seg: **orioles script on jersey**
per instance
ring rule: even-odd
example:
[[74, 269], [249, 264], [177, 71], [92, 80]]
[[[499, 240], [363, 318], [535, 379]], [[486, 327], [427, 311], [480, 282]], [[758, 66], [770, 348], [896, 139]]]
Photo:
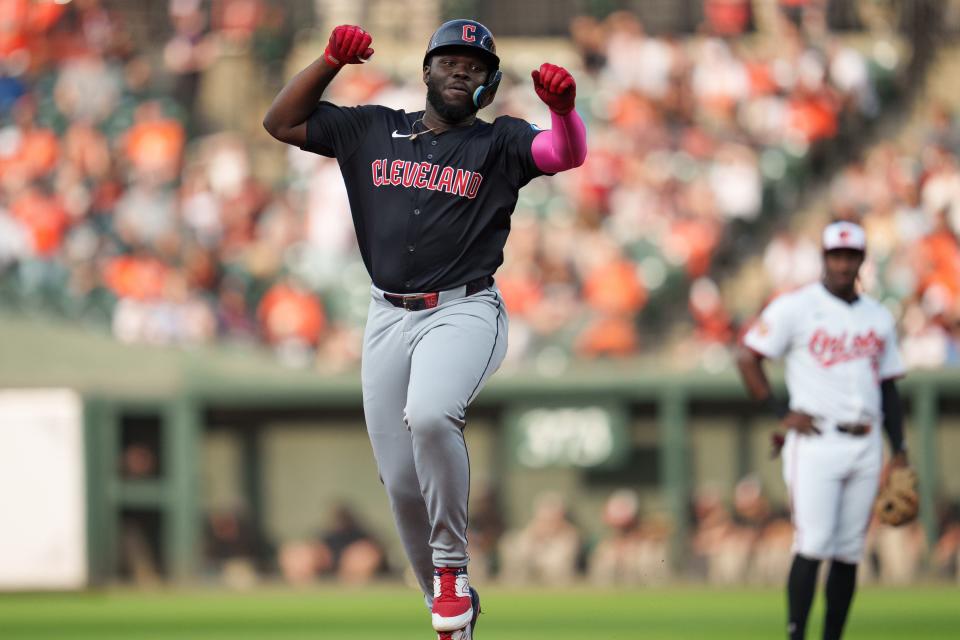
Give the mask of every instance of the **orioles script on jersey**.
[[442, 166], [425, 161], [419, 162], [398, 159], [391, 162], [384, 158], [372, 161], [372, 176], [374, 186], [398, 186], [444, 192], [473, 200], [476, 196], [483, 178], [480, 173], [448, 166]]
[[876, 334], [872, 329], [864, 334], [856, 334], [848, 341], [846, 332], [832, 337], [825, 329], [817, 329], [812, 336], [808, 346], [811, 354], [825, 367], [860, 358], [869, 358], [875, 361], [883, 353], [885, 346], [885, 341]]

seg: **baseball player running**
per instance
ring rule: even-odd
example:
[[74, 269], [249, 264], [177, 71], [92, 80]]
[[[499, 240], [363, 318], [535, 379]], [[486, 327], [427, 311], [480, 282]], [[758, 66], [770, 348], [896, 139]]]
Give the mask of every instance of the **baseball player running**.
[[[826, 586], [827, 603], [823, 639], [840, 639], [855, 589], [857, 565], [861, 559], [866, 532], [881, 475], [882, 457], [881, 422], [891, 444], [893, 466], [906, 466], [900, 400], [894, 380], [905, 374], [897, 348], [895, 322], [889, 311], [875, 300], [857, 291], [856, 281], [867, 250], [863, 228], [845, 221], [828, 225], [822, 235], [823, 279], [775, 299], [746, 334], [737, 362], [748, 391], [776, 414], [787, 431], [783, 451], [783, 475], [789, 491], [794, 527], [794, 557], [788, 580], [788, 637], [793, 640], [804, 638], [808, 614], [813, 600], [820, 561], [831, 560]], [[788, 399], [775, 399], [762, 366], [763, 359], [784, 357]]]
[[532, 73], [534, 91], [550, 109], [552, 129], [543, 131], [520, 119], [503, 116], [490, 123], [477, 118], [477, 111], [492, 103], [501, 77], [493, 36], [485, 26], [470, 19], [445, 22], [431, 37], [423, 62], [422, 79], [427, 88], [425, 110], [414, 113], [373, 105], [344, 108], [320, 100], [326, 88], [345, 65], [366, 62], [373, 53], [371, 35], [356, 25], [335, 27], [323, 55], [287, 82], [264, 117], [264, 128], [278, 140], [338, 160], [346, 186], [361, 255], [373, 283], [362, 355], [362, 385], [365, 417], [373, 450], [403, 545], [432, 612], [432, 622], [440, 640], [469, 640], [479, 613], [479, 598], [468, 582], [466, 540], [470, 469], [464, 433], [466, 408], [505, 357], [508, 319], [492, 276], [501, 262], [519, 189], [536, 177], [581, 166], [586, 154], [585, 127], [574, 109], [575, 81], [565, 69], [546, 63]]

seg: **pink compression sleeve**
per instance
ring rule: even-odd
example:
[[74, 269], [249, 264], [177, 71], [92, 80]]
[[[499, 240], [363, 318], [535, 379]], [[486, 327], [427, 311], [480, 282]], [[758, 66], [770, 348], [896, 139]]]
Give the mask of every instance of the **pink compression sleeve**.
[[574, 109], [565, 115], [559, 115], [551, 111], [552, 129], [541, 132], [533, 140], [531, 150], [535, 163], [540, 170], [546, 173], [555, 173], [577, 167], [583, 164], [587, 151], [585, 125]]

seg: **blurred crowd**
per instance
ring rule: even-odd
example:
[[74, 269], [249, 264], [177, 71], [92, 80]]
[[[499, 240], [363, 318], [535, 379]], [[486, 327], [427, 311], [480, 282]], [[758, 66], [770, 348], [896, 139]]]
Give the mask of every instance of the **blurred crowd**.
[[[366, 303], [366, 282], [336, 161], [289, 149], [282, 180], [271, 185], [258, 173], [249, 135], [218, 128], [198, 99], [199, 87], [216, 72], [218, 55], [245, 56], [267, 77], [277, 79], [291, 51], [293, 29], [283, 8], [258, 0], [170, 0], [167, 15], [170, 36], [162, 43], [134, 36], [120, 14], [95, 0], [63, 4], [4, 0], [0, 32], [0, 300], [28, 308], [43, 308], [87, 324], [107, 324], [121, 341], [181, 345], [236, 341], [267, 344], [292, 366], [356, 367]], [[739, 38], [740, 14], [713, 13], [701, 33], [679, 37], [648, 35], [633, 13], [617, 11], [602, 20], [584, 16], [571, 22], [571, 38], [577, 54], [578, 107], [588, 125], [591, 152], [583, 169], [531, 184], [522, 194], [498, 282], [511, 314], [510, 360], [527, 359], [549, 374], [576, 358], [620, 357], [653, 351], [641, 339], [662, 298], [689, 296], [689, 317], [670, 323], [691, 326], [698, 340], [729, 343], [735, 328], [709, 275], [716, 252], [732, 232], [763, 217], [770, 193], [796, 169], [817, 162], [818, 147], [841, 139], [880, 113], [883, 80], [898, 66], [896, 50], [882, 41], [865, 54], [828, 33], [818, 2], [790, 3], [777, 13], [772, 38]], [[395, 78], [385, 64], [346, 71], [330, 89], [330, 99], [342, 104], [375, 102], [410, 109], [423, 108], [423, 89], [416, 74]], [[509, 68], [489, 119], [503, 112], [547, 125], [547, 114], [521, 73]]]
[[[472, 504], [469, 531], [470, 577], [481, 583], [495, 581], [511, 585], [546, 585], [555, 587], [587, 582], [597, 585], [655, 586], [689, 580], [721, 586], [744, 585], [780, 586], [786, 582], [792, 559], [793, 528], [787, 510], [771, 504], [756, 477], [749, 476], [738, 482], [729, 498], [713, 487], [701, 488], [691, 506], [690, 538], [685, 548], [674, 550], [675, 528], [669, 518], [652, 511], [645, 514], [639, 494], [631, 489], [619, 489], [608, 495], [601, 512], [602, 531], [592, 533], [579, 524], [561, 494], [547, 493], [537, 496], [528, 521], [509, 528], [495, 492], [485, 492]], [[371, 531], [348, 503], [333, 504], [324, 527], [312, 538], [282, 542], [272, 558], [263, 557], [272, 548], [259, 545], [253, 527], [242, 516], [220, 511], [209, 515], [206, 562], [209, 576], [237, 588], [277, 576], [290, 585], [304, 586], [328, 579], [351, 585], [402, 577], [415, 584], [401, 551], [392, 555], [380, 537]], [[858, 579], [862, 582], [903, 585], [926, 579], [960, 581], [960, 509], [957, 504], [941, 512], [941, 537], [929, 548], [918, 522], [901, 528], [888, 527], [872, 521]]]

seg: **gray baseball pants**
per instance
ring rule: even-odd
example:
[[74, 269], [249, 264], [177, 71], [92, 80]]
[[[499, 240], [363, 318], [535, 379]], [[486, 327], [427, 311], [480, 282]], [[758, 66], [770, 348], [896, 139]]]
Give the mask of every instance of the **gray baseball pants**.
[[383, 297], [383, 291], [373, 286], [362, 352], [362, 385], [365, 419], [380, 477], [385, 486], [401, 541], [418, 581], [428, 600], [433, 596], [433, 566], [466, 566], [468, 562], [466, 533], [470, 474], [468, 453], [463, 431], [467, 406], [502, 362], [507, 348], [507, 316], [499, 292], [493, 287], [465, 297], [465, 286], [441, 293], [437, 307], [413, 312], [394, 306]]

